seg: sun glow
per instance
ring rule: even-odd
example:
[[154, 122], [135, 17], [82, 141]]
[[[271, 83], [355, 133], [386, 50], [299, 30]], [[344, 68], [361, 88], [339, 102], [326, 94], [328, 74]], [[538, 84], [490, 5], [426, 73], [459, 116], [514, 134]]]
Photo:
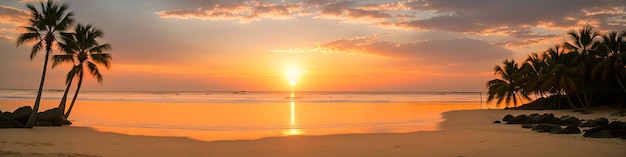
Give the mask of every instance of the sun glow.
[[300, 69], [293, 67], [291, 67], [287, 69], [286, 68], [285, 75], [292, 86], [295, 86], [297, 82], [298, 77], [303, 73], [299, 70]]

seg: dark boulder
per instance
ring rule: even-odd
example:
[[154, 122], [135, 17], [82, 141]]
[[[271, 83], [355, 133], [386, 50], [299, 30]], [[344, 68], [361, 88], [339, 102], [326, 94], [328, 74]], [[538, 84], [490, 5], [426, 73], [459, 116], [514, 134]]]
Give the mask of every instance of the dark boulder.
[[32, 108], [29, 106], [25, 106], [17, 109], [12, 113], [10, 118], [13, 120], [16, 120], [25, 125], [30, 117], [31, 111], [32, 113]]
[[527, 128], [528, 130], [528, 128], [532, 128], [536, 126], [536, 124], [529, 123], [525, 123], [524, 125], [523, 123], [521, 127], [523, 128]]
[[50, 122], [46, 121], [36, 121], [35, 125], [38, 126], [52, 126], [54, 125]]
[[611, 130], [601, 130], [597, 132], [588, 136], [585, 137], [594, 138], [614, 138], [613, 133]]
[[597, 119], [591, 120], [587, 120], [586, 122], [581, 125], [581, 127], [593, 127], [608, 126], [609, 122], [608, 119], [604, 118], [599, 118]]
[[621, 137], [626, 136], [626, 129], [619, 129], [621, 130], [617, 130], [613, 131], [613, 136], [616, 137]]
[[559, 125], [557, 129], [557, 127], [553, 127], [549, 133], [552, 134], [569, 134], [569, 131], [565, 129], [560, 127]]
[[546, 114], [534, 116], [534, 118], [532, 118], [531, 122], [534, 123], [551, 123], [553, 122], [555, 118], [554, 114], [550, 113], [551, 114]]
[[570, 126], [579, 126], [581, 125], [581, 121], [577, 118], [575, 117], [568, 116], [560, 118], [561, 122], [562, 123], [558, 123], [561, 125]]
[[523, 124], [528, 118], [528, 116], [523, 114], [521, 115], [519, 115], [512, 118], [508, 120], [506, 124]]
[[538, 132], [551, 132], [556, 130], [563, 129], [560, 126], [555, 124], [541, 123], [542, 124], [537, 124], [537, 126], [533, 127], [532, 130]]
[[10, 117], [8, 118], [12, 117], [12, 113], [7, 111], [6, 110], [3, 114], [8, 117]]
[[502, 122], [497, 120], [492, 123], [494, 124], [500, 124]]
[[581, 132], [581, 130], [577, 127], [579, 126], [570, 125], [572, 126], [569, 126], [565, 127], [565, 130], [567, 130], [569, 134], [580, 134]]
[[585, 137], [588, 137], [601, 131], [606, 130], [609, 128], [606, 126], [599, 126], [601, 127], [596, 127], [589, 129], [588, 129], [583, 132], [586, 132], [582, 135]]
[[[37, 118], [36, 125], [38, 126], [62, 126], [65, 120], [65, 119], [62, 114], [62, 111], [58, 108], [52, 108], [54, 109], [50, 109], [43, 112], [38, 113]], [[48, 122], [49, 123], [42, 123], [44, 122]], [[44, 124], [42, 125], [37, 125], [39, 124]]]
[[510, 119], [514, 117], [515, 116], [510, 115], [512, 114], [507, 114], [507, 115], [503, 117], [502, 121], [509, 121]]
[[11, 118], [3, 114], [0, 114], [0, 128], [12, 128], [13, 126], [13, 124]]
[[24, 123], [19, 122], [21, 121], [13, 120], [12, 123], [13, 123], [13, 127], [16, 128], [23, 128], [24, 127]]
[[626, 129], [626, 128], [623, 128], [624, 123], [623, 123], [619, 121], [613, 121], [609, 123], [608, 126], [610, 130], [615, 130]]

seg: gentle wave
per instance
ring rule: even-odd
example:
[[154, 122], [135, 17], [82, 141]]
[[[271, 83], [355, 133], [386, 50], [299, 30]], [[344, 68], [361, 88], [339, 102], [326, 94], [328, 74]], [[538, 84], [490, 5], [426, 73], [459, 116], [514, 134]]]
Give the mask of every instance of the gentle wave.
[[[322, 103], [345, 102], [379, 103], [392, 102], [476, 102], [483, 101], [483, 94], [479, 92], [295, 92], [273, 91], [256, 91], [252, 92], [238, 91], [233, 92], [227, 91], [201, 91], [197, 92], [191, 91], [150, 91], [128, 92], [122, 92], [86, 91], [79, 94], [78, 100], [105, 101], [142, 102], [197, 102], [220, 103], [239, 103], [262, 102], [288, 102], [292, 101], [303, 102], [317, 102]], [[36, 90], [0, 90], [0, 98], [5, 99], [34, 99], [36, 96]], [[43, 93], [43, 99], [60, 99], [63, 95], [63, 91], [55, 90], [48, 90]], [[74, 94], [70, 94], [70, 98]]]

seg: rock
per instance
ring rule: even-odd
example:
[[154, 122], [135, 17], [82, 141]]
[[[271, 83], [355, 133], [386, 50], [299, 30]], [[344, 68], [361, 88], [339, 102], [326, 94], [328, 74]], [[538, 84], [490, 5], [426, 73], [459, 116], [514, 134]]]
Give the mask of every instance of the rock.
[[13, 126], [13, 124], [11, 118], [6, 116], [7, 115], [1, 114], [0, 115], [0, 128], [12, 128]]
[[12, 113], [7, 111], [3, 113], [4, 115], [10, 118], [11, 116], [12, 118]]
[[587, 120], [586, 122], [581, 125], [581, 127], [595, 127], [604, 126], [608, 126], [609, 122], [608, 119], [604, 118], [600, 118], [592, 120]]
[[613, 136], [616, 137], [621, 137], [626, 136], [626, 129], [621, 129], [619, 130], [613, 131]]
[[509, 121], [510, 119], [514, 117], [515, 116], [510, 115], [512, 114], [507, 114], [507, 115], [503, 117], [502, 121]]
[[554, 114], [551, 113], [549, 114], [538, 115], [536, 116], [532, 119], [532, 123], [551, 123], [553, 122], [555, 118]]
[[551, 132], [557, 130], [562, 129], [559, 125], [544, 123], [540, 123], [542, 124], [537, 124], [537, 126], [533, 127], [532, 130], [538, 132]]
[[580, 134], [581, 132], [581, 130], [577, 127], [579, 126], [570, 125], [572, 126], [569, 126], [565, 127], [565, 130], [567, 130], [569, 134]]
[[586, 132], [582, 135], [585, 137], [588, 137], [599, 132], [603, 130], [607, 130], [608, 127], [604, 126], [599, 126], [601, 127], [596, 127], [583, 131]]
[[613, 132], [610, 130], [601, 130], [597, 132], [588, 136], [585, 137], [594, 138], [613, 138], [614, 136], [613, 137]]
[[64, 125], [70, 125], [73, 123], [69, 120], [64, 118], [63, 126]]
[[51, 122], [45, 121], [36, 121], [35, 126], [53, 126]]
[[553, 134], [569, 134], [569, 131], [560, 127], [559, 125], [558, 128], [555, 127], [548, 133]]
[[508, 120], [506, 124], [523, 124], [528, 118], [528, 116], [523, 114], [521, 115], [519, 115], [512, 118]]
[[566, 117], [560, 118], [561, 122], [560, 125], [571, 126], [580, 126], [581, 124], [580, 120], [578, 118], [574, 117], [568, 117], [570, 116]]
[[[38, 113], [37, 118], [37, 122], [47, 122], [51, 124], [49, 125], [47, 125], [47, 123], [41, 123], [46, 125], [43, 126], [62, 126], [65, 120], [65, 119], [62, 114], [62, 111], [58, 108], [52, 108], [54, 109], [50, 109], [43, 112]], [[35, 124], [40, 124], [38, 123], [37, 123]]]
[[535, 124], [530, 123], [526, 123], [522, 125], [522, 128], [532, 128], [536, 126]]
[[13, 120], [12, 123], [13, 123], [13, 127], [16, 128], [23, 128], [24, 127], [24, 123], [19, 122], [21, 121]]
[[500, 124], [502, 122], [497, 120], [492, 123], [494, 124]]
[[12, 113], [10, 118], [13, 120], [16, 120], [23, 124], [26, 124], [29, 118], [32, 111], [32, 108], [29, 106], [25, 106], [17, 109]]
[[608, 126], [610, 130], [615, 130], [626, 129], [626, 128], [621, 127], [623, 126], [622, 122], [618, 121], [613, 121], [609, 123]]

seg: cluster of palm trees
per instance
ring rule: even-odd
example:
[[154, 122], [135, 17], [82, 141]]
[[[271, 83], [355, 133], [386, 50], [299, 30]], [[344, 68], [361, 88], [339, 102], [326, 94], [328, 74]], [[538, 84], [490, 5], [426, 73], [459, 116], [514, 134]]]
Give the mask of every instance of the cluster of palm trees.
[[[531, 53], [523, 63], [518, 63], [513, 60], [504, 60], [503, 65], [495, 67], [495, 74], [500, 77], [487, 82], [488, 94], [488, 102], [497, 99], [497, 104], [504, 102], [508, 105], [512, 103], [516, 106], [524, 100], [532, 100], [530, 96], [543, 97], [555, 97], [559, 100], [564, 97], [571, 108], [579, 108], [611, 104], [620, 105], [626, 102], [626, 89], [624, 85], [626, 81], [626, 30], [619, 32], [612, 32], [601, 34], [590, 26], [586, 26], [578, 30], [569, 31], [568, 35], [571, 39], [563, 44], [557, 45], [541, 53]], [[562, 101], [558, 101], [559, 108]]]
[[[97, 64], [110, 68], [111, 55], [103, 52], [111, 48], [110, 44], [100, 44], [97, 39], [103, 37], [102, 31], [90, 25], [85, 25], [79, 24], [74, 27], [73, 13], [69, 11], [67, 4], [59, 5], [50, 0], [46, 2], [40, 2], [40, 11], [33, 4], [27, 4], [27, 7], [30, 11], [29, 25], [21, 27], [26, 31], [17, 38], [17, 46], [34, 43], [30, 55], [31, 61], [39, 51], [45, 46], [45, 57], [42, 74], [33, 110], [25, 127], [31, 128], [35, 125], [36, 117], [39, 107], [48, 64], [49, 56], [55, 44], [62, 53], [52, 57], [53, 64], [53, 68], [62, 63], [68, 63], [73, 66], [67, 75], [66, 82], [66, 88], [62, 99], [59, 106], [65, 119], [69, 116], [82, 84], [84, 73], [87, 72], [97, 78], [98, 82], [102, 82], [102, 76], [99, 71]], [[74, 79], [78, 80], [75, 92], [69, 108], [65, 114], [67, 96]], [[73, 32], [67, 30], [74, 28]]]

